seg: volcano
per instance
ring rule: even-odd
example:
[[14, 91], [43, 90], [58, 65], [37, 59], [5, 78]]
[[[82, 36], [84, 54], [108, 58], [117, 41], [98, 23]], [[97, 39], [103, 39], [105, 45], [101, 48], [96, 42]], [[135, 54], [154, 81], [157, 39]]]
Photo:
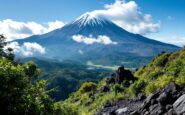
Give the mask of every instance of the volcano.
[[[46, 54], [42, 55], [43, 57], [52, 58], [63, 60], [65, 59], [78, 61], [84, 63], [90, 63], [104, 65], [119, 65], [121, 64], [126, 65], [139, 66], [143, 64], [154, 56], [158, 54], [163, 51], [171, 52], [175, 51], [179, 49], [177, 46], [160, 42], [155, 40], [150, 39], [138, 34], [131, 33], [125, 30], [104, 17], [95, 16], [90, 13], [85, 13], [74, 21], [68, 24], [61, 28], [45, 34], [41, 35], [36, 35], [23, 39], [16, 41], [20, 44], [23, 44], [25, 42], [35, 42], [41, 45], [46, 48]], [[34, 55], [37, 56], [39, 55]]]

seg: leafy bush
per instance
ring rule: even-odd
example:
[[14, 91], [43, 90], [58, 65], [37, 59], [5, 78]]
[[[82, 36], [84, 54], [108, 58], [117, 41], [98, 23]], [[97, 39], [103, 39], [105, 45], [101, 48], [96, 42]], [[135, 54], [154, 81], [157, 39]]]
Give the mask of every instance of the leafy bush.
[[185, 86], [185, 76], [179, 76], [181, 77], [177, 77], [175, 83], [182, 87]]
[[93, 82], [86, 82], [82, 84], [79, 90], [79, 91], [83, 93], [92, 91], [96, 89], [97, 88], [97, 84]]
[[66, 115], [79, 115], [78, 107], [77, 109], [75, 106], [73, 106], [69, 105], [71, 106], [62, 103], [60, 102], [56, 102], [54, 105], [54, 111], [53, 115], [61, 115], [59, 114]]
[[175, 76], [177, 77], [179, 73], [180, 73], [183, 68], [184, 70], [184, 65], [181, 59], [179, 59], [175, 61], [170, 63], [170, 65], [166, 68], [167, 72], [168, 75]]
[[123, 92], [125, 88], [119, 84], [115, 84], [113, 88], [115, 93], [116, 96], [119, 92]]
[[146, 84], [145, 80], [139, 80], [135, 82], [129, 87], [129, 92], [132, 96], [136, 96], [137, 94], [142, 92], [143, 86], [144, 88]]
[[168, 53], [163, 53], [157, 57], [154, 61], [154, 63], [153, 61], [154, 65], [161, 67], [164, 67], [167, 62], [168, 62], [168, 57], [171, 55]]
[[164, 75], [160, 77], [159, 77], [155, 80], [148, 83], [148, 84], [145, 88], [145, 94], [147, 95], [151, 94], [151, 93], [156, 91], [160, 89], [161, 88], [162, 88], [167, 85], [171, 82], [175, 81], [174, 80], [174, 77], [172, 76], [168, 76]]

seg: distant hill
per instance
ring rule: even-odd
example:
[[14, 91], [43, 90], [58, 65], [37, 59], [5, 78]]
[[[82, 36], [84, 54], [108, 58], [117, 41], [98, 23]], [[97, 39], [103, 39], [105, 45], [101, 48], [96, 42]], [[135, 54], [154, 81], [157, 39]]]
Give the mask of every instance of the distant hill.
[[67, 98], [69, 94], [75, 91], [79, 88], [80, 84], [87, 81], [92, 81], [97, 82], [103, 78], [108, 76], [109, 74], [112, 70], [110, 70], [102, 69], [84, 65], [74, 61], [70, 61], [66, 60], [61, 62], [62, 61], [48, 59], [30, 58], [25, 58], [21, 60], [24, 62], [32, 61], [35, 62], [42, 71], [43, 74], [39, 77], [39, 81], [40, 80], [42, 79], [47, 80], [47, 90], [52, 90], [50, 94], [51, 97], [56, 100], [62, 100]]
[[141, 66], [145, 64], [154, 56], [163, 51], [171, 52], [175, 51], [179, 49], [177, 46], [169, 44], [164, 43], [150, 39], [140, 35], [131, 33], [118, 26], [109, 20], [102, 17], [96, 17], [90, 14], [91, 13], [86, 13], [81, 16], [74, 21], [68, 24], [61, 28], [48, 33], [43, 35], [35, 35], [21, 40], [17, 40], [21, 45], [25, 42], [36, 42], [46, 48], [46, 54], [40, 56], [62, 60], [73, 60], [81, 62], [85, 64], [89, 61], [95, 64], [102, 65], [124, 65], [130, 68], [134, 67], [136, 68]]

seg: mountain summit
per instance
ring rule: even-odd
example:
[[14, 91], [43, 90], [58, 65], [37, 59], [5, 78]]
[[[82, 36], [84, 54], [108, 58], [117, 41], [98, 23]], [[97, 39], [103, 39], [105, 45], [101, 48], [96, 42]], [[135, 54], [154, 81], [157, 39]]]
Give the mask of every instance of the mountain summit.
[[94, 15], [91, 13], [88, 12], [82, 15], [73, 22], [72, 24], [78, 24], [79, 26], [83, 26], [92, 25], [90, 26], [102, 25], [102, 26], [107, 23], [110, 23], [110, 21], [102, 17], [95, 15]]
[[179, 47], [172, 45], [153, 40], [140, 35], [128, 32], [122, 28], [115, 24], [109, 20], [99, 16], [96, 16], [90, 13], [85, 13], [74, 21], [68, 24], [61, 28], [48, 33], [43, 35], [37, 35], [26, 38], [21, 40], [17, 40], [21, 45], [25, 42], [35, 42], [41, 45], [46, 48], [46, 54], [41, 56], [52, 58], [61, 59], [69, 59], [79, 61], [84, 63], [89, 62], [94, 64], [113, 65], [118, 65], [122, 64], [130, 66], [139, 66], [146, 63], [146, 59], [147, 60], [163, 51], [173, 52], [180, 48]]

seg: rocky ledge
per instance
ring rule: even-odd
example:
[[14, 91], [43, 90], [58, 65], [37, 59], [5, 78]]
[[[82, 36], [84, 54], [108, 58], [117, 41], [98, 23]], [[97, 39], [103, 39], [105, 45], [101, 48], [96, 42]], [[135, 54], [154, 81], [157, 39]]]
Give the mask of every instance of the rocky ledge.
[[111, 103], [107, 102], [97, 114], [98, 115], [185, 115], [185, 88], [182, 88], [178, 87], [175, 83], [171, 83], [164, 88], [158, 91], [153, 93], [150, 95], [146, 97], [142, 94], [139, 94], [137, 98], [133, 100], [125, 100], [117, 102]]

